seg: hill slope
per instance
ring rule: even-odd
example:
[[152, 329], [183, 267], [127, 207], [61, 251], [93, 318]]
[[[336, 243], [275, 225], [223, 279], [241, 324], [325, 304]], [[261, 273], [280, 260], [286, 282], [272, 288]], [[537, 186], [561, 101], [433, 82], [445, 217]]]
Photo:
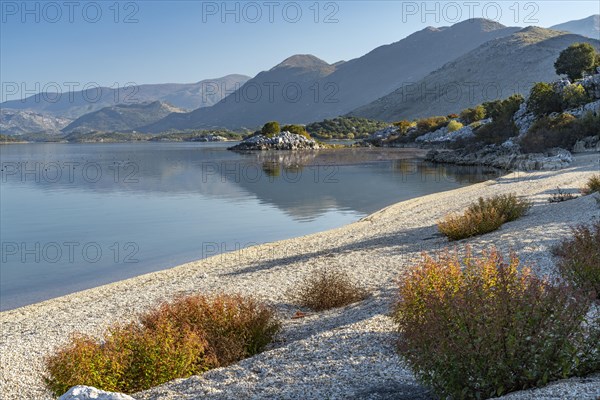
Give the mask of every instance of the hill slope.
[[600, 14], [598, 14], [579, 20], [575, 20], [553, 26], [549, 29], [555, 30], [564, 31], [600, 40]]
[[491, 41], [447, 64], [413, 85], [405, 85], [392, 93], [372, 103], [354, 110], [350, 115], [389, 121], [455, 113], [483, 102], [506, 97], [515, 93], [527, 94], [534, 82], [551, 81], [558, 78], [553, 65], [560, 52], [575, 42], [589, 42], [600, 50], [600, 41], [572, 34], [534, 27], [528, 27], [510, 36]]
[[224, 98], [227, 92], [232, 92], [250, 78], [242, 75], [229, 75], [221, 78], [204, 80], [196, 83], [186, 84], [149, 84], [116, 89], [103, 87], [69, 93], [62, 93], [55, 102], [57, 95], [53, 93], [33, 95], [23, 100], [12, 100], [1, 103], [0, 107], [32, 111], [73, 118], [77, 118], [85, 114], [118, 104], [130, 104], [157, 101], [164, 101], [187, 110], [210, 106], [217, 103]]
[[172, 113], [182, 113], [184, 111], [167, 103], [156, 101], [151, 103], [131, 104], [120, 104], [110, 107], [106, 107], [100, 110], [86, 114], [77, 119], [63, 129], [64, 133], [78, 132], [105, 131], [109, 132], [130, 131], [142, 126], [148, 125], [157, 121]]
[[1, 108], [0, 111], [0, 134], [9, 135], [19, 135], [31, 133], [37, 133], [41, 132], [50, 134], [57, 133], [71, 122], [71, 119], [59, 117], [27, 111]]
[[[263, 72], [250, 81], [236, 93], [213, 107], [195, 111], [187, 115], [171, 116], [146, 130], [159, 131], [171, 128], [202, 128], [220, 127], [233, 128], [246, 127], [253, 128], [273, 119], [288, 123], [306, 123], [343, 114], [389, 93], [405, 82], [418, 80], [448, 62], [490, 40], [512, 34], [521, 28], [508, 28], [500, 24], [483, 19], [474, 19], [456, 24], [450, 27], [427, 28], [392, 44], [379, 47], [360, 58], [330, 65], [313, 56], [299, 55], [291, 57], [269, 71]], [[276, 85], [273, 97], [269, 96], [269, 84]], [[262, 95], [255, 99], [256, 88], [262, 88]], [[283, 92], [287, 84], [291, 89], [286, 97]], [[295, 98], [297, 92], [292, 86], [299, 87], [300, 99]]]

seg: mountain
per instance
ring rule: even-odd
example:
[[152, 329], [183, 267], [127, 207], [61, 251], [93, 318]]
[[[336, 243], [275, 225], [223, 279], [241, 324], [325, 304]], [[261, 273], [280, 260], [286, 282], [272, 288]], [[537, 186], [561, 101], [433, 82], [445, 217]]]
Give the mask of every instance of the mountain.
[[241, 75], [229, 75], [221, 78], [204, 80], [196, 83], [186, 84], [149, 84], [113, 89], [105, 87], [95, 87], [91, 89], [69, 93], [42, 93], [28, 97], [23, 100], [12, 100], [1, 103], [0, 108], [7, 108], [31, 111], [73, 118], [77, 118], [85, 114], [118, 104], [130, 104], [157, 101], [168, 102], [178, 107], [190, 110], [210, 106], [217, 103], [225, 97], [227, 93], [233, 92], [247, 81], [249, 77]]
[[515, 93], [526, 95], [535, 82], [556, 80], [558, 77], [555, 72], [554, 63], [561, 52], [575, 42], [589, 42], [600, 50], [600, 41], [573, 34], [535, 27], [529, 27], [507, 37], [490, 41], [449, 63], [413, 85], [405, 85], [392, 93], [353, 111], [350, 115], [389, 121], [455, 113], [483, 102], [506, 97]]
[[27, 111], [1, 108], [0, 111], [0, 134], [9, 135], [18, 135], [41, 132], [48, 133], [57, 133], [71, 122], [71, 119], [59, 117]]
[[[238, 91], [214, 106], [183, 115], [168, 116], [165, 120], [143, 129], [154, 132], [173, 128], [206, 128], [217, 127], [236, 128], [243, 127], [254, 128], [270, 120], [277, 120], [287, 123], [306, 123], [343, 114], [389, 93], [407, 82], [415, 82], [448, 62], [488, 41], [512, 34], [521, 28], [508, 28], [498, 23], [483, 19], [473, 19], [447, 27], [436, 28], [430, 27], [415, 33], [395, 43], [379, 47], [359, 58], [331, 65], [311, 55], [297, 55], [289, 58], [269, 71], [262, 72], [243, 86]], [[275, 88], [271, 94], [269, 87]]]
[[549, 29], [568, 32], [584, 36], [595, 39], [600, 40], [600, 14], [598, 14], [579, 20], [575, 20], [564, 23], [557, 25], [553, 26]]
[[139, 127], [153, 123], [172, 113], [181, 113], [185, 111], [175, 107], [167, 103], [156, 101], [154, 102], [135, 104], [120, 104], [113, 106], [103, 108], [97, 111], [86, 114], [78, 118], [63, 129], [63, 132], [68, 133], [77, 132], [82, 133], [94, 131], [116, 132], [131, 131]]

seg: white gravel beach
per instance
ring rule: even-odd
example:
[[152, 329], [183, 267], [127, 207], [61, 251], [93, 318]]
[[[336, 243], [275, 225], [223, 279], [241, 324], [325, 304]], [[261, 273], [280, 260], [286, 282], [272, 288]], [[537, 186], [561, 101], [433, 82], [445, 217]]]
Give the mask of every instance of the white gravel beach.
[[[178, 294], [219, 292], [252, 294], [274, 306], [283, 322], [283, 331], [268, 351], [231, 366], [210, 371], [201, 376], [172, 382], [132, 396], [140, 399], [434, 399], [428, 390], [421, 386], [394, 351], [394, 327], [388, 315], [394, 297], [396, 276], [420, 259], [422, 252], [470, 244], [476, 251], [494, 244], [506, 253], [514, 251], [539, 274], [554, 274], [554, 265], [548, 248], [570, 234], [570, 227], [600, 219], [600, 209], [592, 195], [550, 205], [547, 200], [558, 189], [577, 192], [591, 175], [600, 172], [600, 154], [576, 155], [575, 163], [560, 171], [516, 172], [494, 180], [394, 204], [355, 223], [333, 230], [229, 253], [1, 313], [0, 364], [0, 398], [5, 399], [52, 399], [43, 384], [43, 358], [68, 340], [75, 331], [99, 336], [109, 324], [130, 319], [140, 312]], [[534, 206], [525, 217], [504, 225], [496, 232], [451, 244], [437, 230], [435, 222], [449, 212], [460, 211], [479, 197], [513, 193], [533, 200]], [[312, 270], [332, 266], [345, 270], [372, 293], [367, 300], [344, 308], [321, 313], [309, 313], [306, 318], [292, 319], [297, 307], [289, 303], [289, 292]], [[600, 375], [557, 382], [541, 389], [510, 394], [505, 399], [600, 399]]]

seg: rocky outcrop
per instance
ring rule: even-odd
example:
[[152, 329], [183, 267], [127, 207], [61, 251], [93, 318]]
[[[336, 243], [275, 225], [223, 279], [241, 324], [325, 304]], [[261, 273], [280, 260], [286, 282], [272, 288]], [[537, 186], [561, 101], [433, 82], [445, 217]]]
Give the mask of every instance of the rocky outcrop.
[[502, 145], [491, 145], [471, 153], [463, 151], [445, 151], [431, 150], [425, 158], [429, 161], [440, 163], [450, 163], [460, 165], [480, 165], [509, 170], [522, 170], [526, 171], [535, 170], [555, 170], [564, 168], [571, 164], [573, 160], [571, 153], [566, 150], [557, 148], [551, 150], [546, 153], [522, 154], [518, 149], [518, 145], [508, 142]]
[[120, 393], [108, 392], [91, 387], [85, 386], [74, 386], [57, 400], [134, 400], [134, 398], [130, 396]]
[[598, 152], [600, 152], [600, 136], [593, 136], [591, 137], [587, 137], [577, 142], [574, 146], [572, 150], [573, 153]]
[[214, 135], [208, 134], [210, 135], [205, 135], [193, 138], [192, 141], [197, 142], [218, 142], [227, 141], [228, 139], [222, 136], [218, 135]]
[[421, 143], [436, 143], [451, 142], [460, 139], [468, 139], [475, 136], [474, 132], [476, 128], [491, 122], [491, 119], [485, 119], [459, 129], [453, 132], [450, 132], [447, 127], [443, 127], [435, 131], [423, 135], [416, 138], [414, 142]]
[[246, 139], [239, 144], [228, 149], [230, 150], [238, 151], [257, 150], [293, 150], [318, 149], [322, 147], [319, 143], [312, 139], [285, 131], [271, 138], [261, 135], [257, 135]]
[[532, 113], [527, 111], [527, 102], [523, 102], [520, 106], [519, 110], [515, 114], [513, 117], [513, 120], [519, 131], [519, 138], [525, 135], [536, 120], [536, 116]]

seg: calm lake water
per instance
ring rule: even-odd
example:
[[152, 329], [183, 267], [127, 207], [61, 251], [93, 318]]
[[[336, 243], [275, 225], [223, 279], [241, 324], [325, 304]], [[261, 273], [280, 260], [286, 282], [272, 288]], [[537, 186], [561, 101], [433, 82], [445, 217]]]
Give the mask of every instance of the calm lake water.
[[6, 310], [92, 287], [248, 246], [312, 233], [344, 225], [395, 202], [467, 185], [497, 176], [499, 172], [470, 167], [432, 166], [420, 160], [413, 149], [355, 149], [301, 153], [269, 152], [242, 154], [227, 151], [224, 143], [126, 143], [122, 144], [33, 144], [0, 146], [1, 171], [0, 188], [0, 309]]

